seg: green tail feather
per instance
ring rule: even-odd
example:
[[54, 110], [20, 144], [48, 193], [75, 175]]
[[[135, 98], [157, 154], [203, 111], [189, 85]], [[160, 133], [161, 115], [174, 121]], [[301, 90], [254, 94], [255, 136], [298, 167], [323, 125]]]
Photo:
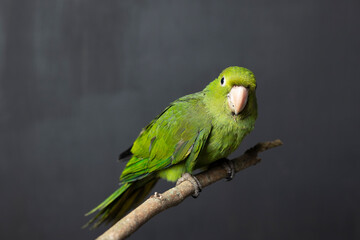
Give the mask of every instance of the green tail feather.
[[119, 220], [130, 210], [138, 206], [148, 194], [156, 183], [158, 179], [150, 177], [152, 178], [146, 178], [136, 182], [131, 182], [125, 183], [118, 189], [95, 208], [85, 214], [87, 216], [97, 211], [99, 212], [87, 223], [82, 227], [85, 228], [93, 224], [91, 228], [95, 228], [105, 222], [109, 223], [110, 222], [114, 223]]

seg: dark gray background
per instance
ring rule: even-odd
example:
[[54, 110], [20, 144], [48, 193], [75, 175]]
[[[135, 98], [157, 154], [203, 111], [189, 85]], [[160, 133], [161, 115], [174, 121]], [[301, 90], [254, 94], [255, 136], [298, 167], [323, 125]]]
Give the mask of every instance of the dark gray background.
[[[129, 146], [144, 126], [174, 99], [201, 90], [227, 66], [236, 65], [247, 67], [255, 73], [258, 83], [259, 117], [255, 129], [233, 156], [259, 141], [281, 138], [286, 145], [262, 154], [263, 163], [237, 174], [232, 182], [220, 182], [206, 189], [197, 200], [187, 199], [184, 203], [157, 216], [133, 235], [133, 239], [259, 239], [360, 239], [360, 184], [359, 121], [360, 4], [357, 0], [336, 1], [132, 1], [0, 0], [0, 204], [1, 210], [0, 239], [91, 239], [99, 235], [106, 227], [91, 231], [79, 228], [89, 219], [82, 216], [117, 188], [117, 181], [123, 166], [116, 161], [118, 154]], [[153, 191], [161, 191], [173, 185], [162, 181]]]

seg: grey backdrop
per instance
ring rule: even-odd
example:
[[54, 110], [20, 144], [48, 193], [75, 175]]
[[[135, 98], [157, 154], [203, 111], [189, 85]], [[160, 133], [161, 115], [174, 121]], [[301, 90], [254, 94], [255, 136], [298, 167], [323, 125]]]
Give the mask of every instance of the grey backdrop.
[[[255, 73], [258, 83], [259, 117], [255, 129], [233, 156], [259, 141], [281, 138], [286, 145], [262, 154], [263, 163], [237, 174], [232, 182], [223, 181], [206, 189], [197, 200], [187, 199], [184, 203], [157, 216], [133, 235], [133, 239], [324, 239], [360, 239], [359, 120], [360, 4], [357, 0], [335, 1], [132, 1], [0, 0], [0, 206], [1, 210], [0, 239], [91, 239], [103, 232], [106, 227], [91, 231], [79, 228], [89, 219], [82, 216], [115, 190], [123, 165], [116, 161], [118, 154], [129, 146], [144, 126], [175, 98], [201, 90], [227, 66], [236, 65], [247, 67]], [[161, 191], [173, 185], [162, 181], [153, 191]]]

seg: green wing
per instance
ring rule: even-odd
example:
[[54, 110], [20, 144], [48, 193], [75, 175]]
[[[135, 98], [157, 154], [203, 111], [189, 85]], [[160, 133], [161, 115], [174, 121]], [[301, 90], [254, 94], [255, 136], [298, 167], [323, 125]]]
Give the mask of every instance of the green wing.
[[129, 182], [141, 179], [151, 174], [167, 168], [181, 162], [186, 161], [186, 171], [191, 172], [196, 162], [197, 157], [201, 150], [204, 146], [211, 131], [211, 120], [206, 116], [206, 112], [202, 100], [203, 93], [199, 92], [181, 98], [174, 102], [168, 107], [147, 126], [142, 131], [139, 136], [135, 141], [131, 149], [132, 157], [127, 164], [120, 178], [121, 182]]

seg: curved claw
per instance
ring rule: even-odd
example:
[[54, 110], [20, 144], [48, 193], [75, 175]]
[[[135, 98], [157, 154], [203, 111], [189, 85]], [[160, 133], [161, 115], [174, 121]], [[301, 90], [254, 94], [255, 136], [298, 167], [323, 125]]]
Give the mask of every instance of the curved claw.
[[192, 195], [193, 198], [197, 198], [202, 190], [202, 187], [198, 179], [194, 176], [188, 173], [186, 173], [182, 174], [182, 177], [177, 180], [176, 186], [180, 184], [185, 181], [188, 181], [193, 184], [193, 185], [195, 189], [194, 193]]
[[222, 164], [222, 165], [226, 171], [228, 175], [227, 178], [226, 176], [227, 181], [231, 181], [234, 178], [235, 174], [235, 167], [233, 161], [230, 160], [226, 158], [224, 158], [224, 160]]

